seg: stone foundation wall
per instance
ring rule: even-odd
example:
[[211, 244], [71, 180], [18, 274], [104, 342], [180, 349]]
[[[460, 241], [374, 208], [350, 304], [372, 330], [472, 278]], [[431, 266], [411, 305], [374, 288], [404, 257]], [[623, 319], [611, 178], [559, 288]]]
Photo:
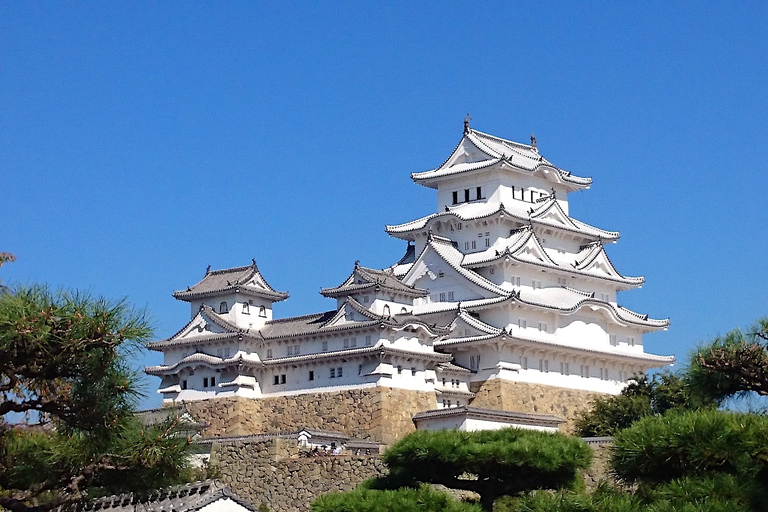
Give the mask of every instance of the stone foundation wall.
[[535, 384], [509, 381], [500, 379], [491, 379], [480, 383], [472, 383], [471, 390], [477, 395], [470, 405], [476, 407], [481, 407], [507, 411], [552, 414], [566, 419], [566, 423], [560, 426], [561, 431], [572, 434], [576, 415], [579, 411], [589, 408], [591, 399], [600, 394], [592, 392]]
[[257, 507], [262, 503], [266, 504], [271, 512], [304, 512], [309, 510], [310, 503], [324, 493], [352, 490], [366, 479], [386, 474], [386, 470], [379, 456], [358, 456], [346, 455], [311, 458], [296, 458], [297, 448], [277, 439], [269, 442], [216, 445], [212, 448], [211, 465], [219, 468], [221, 480], [237, 494]]
[[431, 393], [381, 387], [341, 391], [249, 399], [236, 397], [184, 402], [185, 407], [196, 419], [209, 425], [203, 434], [206, 437], [241, 435], [312, 428], [341, 432], [356, 438], [391, 444], [416, 429], [411, 419], [415, 413], [437, 408], [436, 394]]

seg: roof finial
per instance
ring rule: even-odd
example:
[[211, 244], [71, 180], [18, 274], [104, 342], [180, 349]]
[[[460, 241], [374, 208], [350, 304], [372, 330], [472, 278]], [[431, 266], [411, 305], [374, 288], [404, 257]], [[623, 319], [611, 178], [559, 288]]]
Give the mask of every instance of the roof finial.
[[464, 120], [464, 134], [466, 134], [468, 133], [470, 128], [469, 125], [471, 118], [469, 114], [470, 113], [468, 113]]
[[210, 272], [211, 266], [212, 265], [208, 265], [206, 270], [206, 274], [208, 274]]
[[359, 267], [360, 266], [360, 262], [359, 260], [355, 260], [354, 264], [355, 268]]
[[255, 268], [256, 264], [255, 258], [252, 258], [252, 264]]
[[530, 138], [531, 142], [531, 146], [532, 146], [534, 150], [537, 150], [537, 141], [535, 135], [532, 133], [531, 132]]

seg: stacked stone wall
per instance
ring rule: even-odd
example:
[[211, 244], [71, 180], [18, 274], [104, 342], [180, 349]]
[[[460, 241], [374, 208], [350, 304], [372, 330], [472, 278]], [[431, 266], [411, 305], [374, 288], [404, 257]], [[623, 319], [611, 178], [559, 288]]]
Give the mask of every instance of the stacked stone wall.
[[499, 379], [492, 379], [479, 383], [473, 383], [471, 389], [476, 395], [470, 406], [517, 412], [552, 414], [564, 418], [567, 422], [560, 427], [561, 431], [569, 433], [573, 432], [577, 413], [589, 408], [591, 399], [601, 394], [592, 392], [544, 385], [510, 381]]
[[422, 392], [382, 387], [377, 387], [322, 393], [312, 393], [255, 399], [235, 397], [185, 402], [185, 406], [195, 419], [208, 425], [203, 435], [207, 437], [242, 435], [281, 431], [294, 431], [300, 428], [311, 428], [340, 432], [352, 437], [390, 444], [416, 429], [411, 418], [418, 412], [435, 409], [437, 405], [435, 393]]
[[385, 474], [386, 470], [379, 456], [362, 456], [346, 455], [309, 458], [297, 458], [297, 448], [280, 440], [271, 440], [267, 442], [214, 445], [211, 456], [211, 465], [219, 469], [221, 480], [237, 494], [257, 507], [263, 502], [273, 512], [304, 512], [309, 510], [310, 503], [322, 494], [352, 490], [364, 480]]

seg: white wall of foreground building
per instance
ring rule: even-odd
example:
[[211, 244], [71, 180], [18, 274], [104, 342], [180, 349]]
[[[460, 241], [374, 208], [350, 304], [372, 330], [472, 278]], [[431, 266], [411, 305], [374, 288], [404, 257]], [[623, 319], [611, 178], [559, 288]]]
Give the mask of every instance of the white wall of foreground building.
[[566, 420], [552, 415], [539, 414], [519, 413], [478, 408], [467, 406], [453, 408], [422, 412], [415, 414], [413, 420], [418, 430], [455, 430], [471, 432], [485, 430], [499, 430], [505, 428], [515, 428], [548, 432], [557, 432], [559, 425]]

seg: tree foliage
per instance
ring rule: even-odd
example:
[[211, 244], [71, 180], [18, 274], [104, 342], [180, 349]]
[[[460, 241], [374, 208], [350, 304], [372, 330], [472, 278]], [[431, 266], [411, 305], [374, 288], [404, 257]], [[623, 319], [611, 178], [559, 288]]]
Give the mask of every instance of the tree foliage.
[[590, 465], [592, 454], [590, 448], [579, 440], [561, 435], [521, 429], [503, 429], [494, 431], [462, 432], [454, 430], [434, 431], [418, 431], [408, 436], [388, 449], [383, 458], [390, 471], [386, 484], [414, 486], [423, 483], [441, 484], [449, 488], [473, 491], [479, 494], [484, 509], [491, 510], [494, 499], [506, 494], [514, 494], [530, 489], [570, 487], [577, 483], [577, 471]]
[[692, 356], [688, 373], [692, 386], [704, 396], [720, 401], [730, 396], [752, 392], [765, 396], [768, 395], [768, 317], [760, 320], [745, 332], [739, 329], [733, 330], [696, 350]]
[[446, 494], [433, 490], [427, 485], [423, 485], [418, 488], [404, 488], [393, 490], [372, 490], [363, 488], [345, 493], [334, 493], [323, 495], [314, 502], [311, 507], [313, 512], [478, 512], [482, 510], [478, 505], [456, 501]]
[[[144, 427], [133, 414], [137, 395], [135, 374], [127, 364], [126, 356], [141, 348], [152, 332], [143, 313], [131, 310], [124, 301], [112, 302], [80, 294], [54, 293], [42, 286], [16, 288], [0, 296], [0, 460], [0, 506], [13, 510], [42, 509], [71, 505], [99, 494], [119, 492], [137, 492], [184, 481], [188, 441], [176, 435], [177, 418], [169, 418], [166, 423], [152, 427]], [[43, 426], [10, 426], [5, 417], [12, 413], [43, 421]]]
[[673, 409], [692, 409], [714, 407], [717, 403], [710, 398], [703, 396], [692, 388], [686, 377], [666, 371], [649, 377], [644, 374], [638, 375], [617, 395], [593, 399], [590, 409], [580, 413], [576, 422], [577, 434], [585, 437], [610, 436], [620, 430], [628, 427], [643, 417], [662, 414]]

